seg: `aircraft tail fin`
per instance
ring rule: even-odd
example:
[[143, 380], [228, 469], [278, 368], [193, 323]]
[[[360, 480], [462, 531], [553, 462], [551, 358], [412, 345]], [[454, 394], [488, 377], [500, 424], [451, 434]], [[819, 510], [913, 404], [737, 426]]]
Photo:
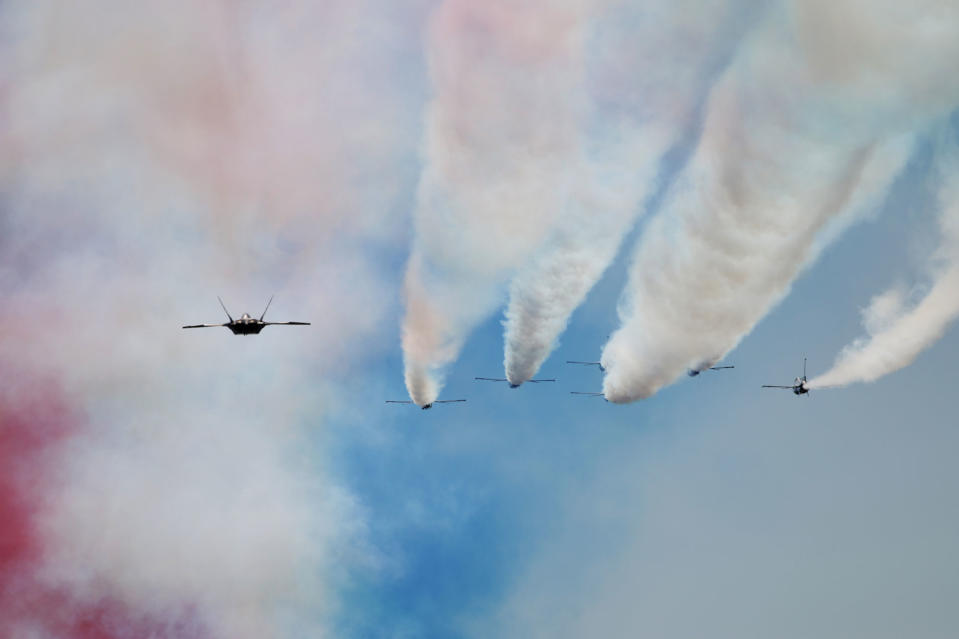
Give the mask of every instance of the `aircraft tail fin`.
[[266, 307], [261, 315], [259, 319], [262, 321], [269, 307], [272, 302], [274, 295], [271, 295], [271, 296]]
[[234, 321], [222, 300], [218, 295], [217, 298], [223, 309], [227, 315], [231, 323]]

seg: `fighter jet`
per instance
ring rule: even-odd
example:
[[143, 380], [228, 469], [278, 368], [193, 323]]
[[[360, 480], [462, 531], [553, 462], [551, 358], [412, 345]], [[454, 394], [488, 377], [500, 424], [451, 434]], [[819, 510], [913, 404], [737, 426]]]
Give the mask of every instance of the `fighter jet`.
[[567, 360], [566, 363], [571, 364], [589, 366], [597, 366], [601, 372], [605, 372], [606, 369], [602, 366], [601, 362], [595, 362], [575, 361]]
[[[424, 405], [420, 407], [423, 410], [427, 410], [433, 407], [434, 404], [456, 403], [461, 402], [466, 402], [466, 399], [456, 399], [454, 400], [436, 400], [433, 402]], [[386, 403], [395, 404], [403, 404], [414, 405], [413, 401], [407, 400], [386, 400], [385, 404]]]
[[607, 400], [602, 392], [586, 392], [570, 391], [570, 394], [581, 396], [600, 397], [604, 399], [607, 403], [610, 400]]
[[230, 321], [222, 324], [211, 324], [189, 325], [183, 326], [184, 329], [207, 327], [227, 327], [236, 335], [243, 335], [258, 334], [265, 326], [272, 325], [310, 325], [310, 322], [266, 322], [263, 319], [272, 301], [273, 297], [272, 295], [266, 307], [258, 319], [251, 316], [245, 312], [239, 319], [234, 319], [230, 314], [221, 299], [217, 297], [223, 309], [227, 315]]
[[803, 371], [802, 377], [796, 377], [792, 386], [763, 385], [762, 388], [770, 388], [791, 389], [796, 396], [810, 393], [807, 385], [806, 368], [806, 358], [804, 358]]
[[691, 377], [696, 377], [702, 372], [706, 370], [713, 370], [732, 369], [736, 366], [718, 366], [703, 368], [696, 368], [687, 370], [687, 375]]
[[[508, 379], [504, 378], [496, 378], [478, 377], [474, 377], [474, 380], [483, 381], [499, 382], [503, 382], [508, 383], [510, 388], [513, 389], [518, 388], [520, 384], [511, 383]], [[526, 381], [529, 383], [534, 383], [555, 382], [557, 379], [531, 379]]]

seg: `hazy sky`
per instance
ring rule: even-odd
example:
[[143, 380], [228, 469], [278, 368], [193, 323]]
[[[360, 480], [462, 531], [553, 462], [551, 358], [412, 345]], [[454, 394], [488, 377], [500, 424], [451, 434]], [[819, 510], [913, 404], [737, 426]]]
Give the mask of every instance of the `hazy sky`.
[[[0, 598], [0, 635], [22, 638], [85, 637], [952, 637], [959, 623], [957, 420], [950, 387], [959, 341], [954, 325], [959, 228], [956, 200], [959, 10], [948, 2], [811, 2], [407, 1], [227, 3], [0, 2]], [[225, 328], [183, 331], [180, 325], [223, 321], [217, 294], [234, 314], [258, 315], [275, 292], [267, 319], [311, 321], [310, 327], [269, 327], [256, 337], [233, 336]], [[504, 359], [529, 366], [546, 358], [537, 375], [558, 381], [513, 389], [472, 379], [504, 375]], [[830, 369], [842, 353], [830, 387], [799, 397], [761, 384], [791, 384], [807, 356], [810, 380]], [[429, 410], [383, 402], [409, 398], [469, 399]], [[686, 367], [716, 360], [736, 368], [686, 377]], [[504, 347], [504, 310], [512, 303], [518, 336]], [[602, 356], [609, 371], [564, 365]], [[604, 390], [623, 405], [568, 393]]]

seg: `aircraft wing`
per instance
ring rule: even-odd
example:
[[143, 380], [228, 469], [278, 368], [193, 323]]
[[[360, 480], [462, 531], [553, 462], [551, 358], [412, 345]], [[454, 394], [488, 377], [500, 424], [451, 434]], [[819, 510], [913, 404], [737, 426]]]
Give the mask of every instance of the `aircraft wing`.
[[264, 322], [265, 325], [311, 325], [310, 322], [286, 321], [288, 322]]
[[554, 382], [557, 380], [554, 378], [552, 379], [531, 379], [526, 381], [529, 383], [539, 383], [550, 382]]
[[792, 389], [793, 387], [794, 386], [790, 386], [770, 385], [763, 385], [762, 388], [773, 388], [788, 389]]
[[474, 380], [487, 381], [502, 382], [506, 382], [507, 380], [508, 379], [502, 378], [498, 378], [478, 377], [474, 377]]
[[228, 326], [228, 324], [200, 324], [198, 325], [186, 325], [181, 327], [184, 329], [194, 328], [211, 327], [221, 327]]
[[386, 400], [385, 403], [404, 404], [412, 404], [412, 401], [406, 400], [407, 401], [395, 400]]
[[718, 366], [710, 367], [710, 370], [735, 369], [735, 366], [729, 365], [727, 366]]
[[600, 398], [604, 400], [605, 402], [609, 402], [609, 400], [605, 398], [604, 392], [588, 392], [570, 391], [570, 394], [587, 397]]

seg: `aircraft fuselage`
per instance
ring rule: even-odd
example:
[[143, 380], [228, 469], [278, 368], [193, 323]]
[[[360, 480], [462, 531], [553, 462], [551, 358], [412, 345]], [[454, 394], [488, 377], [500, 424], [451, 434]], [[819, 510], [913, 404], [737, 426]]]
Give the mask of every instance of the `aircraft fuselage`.
[[249, 323], [241, 323], [240, 321], [226, 325], [235, 335], [243, 335], [258, 334], [267, 325], [264, 323], [253, 322]]
[[243, 335], [258, 334], [267, 324], [263, 321], [252, 317], [248, 314], [244, 314], [243, 316], [227, 324], [227, 326], [234, 334]]

